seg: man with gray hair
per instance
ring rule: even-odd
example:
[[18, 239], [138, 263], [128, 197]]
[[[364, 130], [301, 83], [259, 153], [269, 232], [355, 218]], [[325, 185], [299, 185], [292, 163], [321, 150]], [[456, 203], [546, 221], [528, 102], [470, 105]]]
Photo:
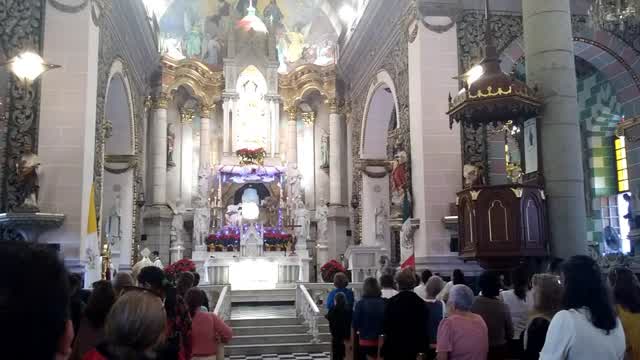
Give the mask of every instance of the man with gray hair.
[[385, 338], [382, 351], [385, 359], [404, 360], [415, 360], [418, 354], [427, 352], [429, 341], [427, 324], [428, 326], [429, 313], [426, 304], [423, 299], [413, 292], [415, 281], [415, 272], [408, 267], [397, 275], [396, 280], [400, 292], [388, 300], [383, 323], [383, 331]]
[[465, 285], [458, 284], [452, 287], [449, 293], [449, 298], [447, 303], [448, 313], [448, 317], [442, 320], [438, 329], [437, 342], [437, 348], [438, 358], [452, 359], [486, 360], [489, 348], [488, 328], [482, 317], [476, 314], [470, 312], [474, 299], [473, 291]]

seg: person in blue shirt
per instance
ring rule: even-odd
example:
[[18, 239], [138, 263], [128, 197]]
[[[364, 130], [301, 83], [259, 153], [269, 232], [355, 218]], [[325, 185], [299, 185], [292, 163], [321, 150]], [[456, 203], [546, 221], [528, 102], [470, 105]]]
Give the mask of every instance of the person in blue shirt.
[[343, 273], [336, 273], [334, 276], [334, 283], [335, 289], [332, 290], [328, 295], [325, 306], [329, 311], [333, 308], [335, 304], [334, 298], [337, 293], [344, 293], [348, 307], [352, 309], [354, 304], [354, 295], [351, 289], [347, 288], [348, 282], [347, 276]]
[[359, 355], [361, 359], [375, 359], [379, 357], [379, 353], [380, 337], [383, 333], [383, 326], [385, 307], [385, 301], [381, 296], [381, 290], [378, 281], [374, 278], [368, 278], [364, 280], [362, 298], [356, 303], [354, 312], [352, 325], [354, 334], [358, 334]]

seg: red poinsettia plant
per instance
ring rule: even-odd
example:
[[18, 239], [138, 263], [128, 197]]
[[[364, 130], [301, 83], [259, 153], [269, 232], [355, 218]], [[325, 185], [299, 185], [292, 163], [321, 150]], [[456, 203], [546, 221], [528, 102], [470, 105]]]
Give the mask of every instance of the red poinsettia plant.
[[166, 266], [164, 270], [168, 278], [172, 279], [176, 279], [177, 275], [184, 272], [195, 272], [196, 268], [195, 264], [189, 259], [183, 259], [176, 262]]
[[335, 274], [342, 272], [342, 273], [346, 273], [346, 269], [341, 263], [334, 259], [333, 259], [323, 265], [320, 269], [322, 278], [324, 282], [332, 282]]
[[266, 152], [264, 148], [252, 149], [244, 148], [236, 151], [236, 156], [240, 157], [240, 165], [249, 165], [253, 164], [262, 165], [266, 156]]

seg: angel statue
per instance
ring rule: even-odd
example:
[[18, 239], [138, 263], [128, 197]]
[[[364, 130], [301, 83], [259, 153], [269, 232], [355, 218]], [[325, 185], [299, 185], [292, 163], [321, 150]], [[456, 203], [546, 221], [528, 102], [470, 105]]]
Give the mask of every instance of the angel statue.
[[327, 241], [328, 217], [329, 209], [326, 203], [322, 199], [319, 206], [316, 209], [316, 218], [317, 222], [318, 240], [321, 241]]
[[39, 190], [38, 169], [41, 164], [37, 155], [33, 153], [31, 148], [29, 145], [26, 150], [22, 155], [16, 164], [17, 186], [17, 191], [19, 195], [20, 202], [18, 208], [25, 211], [38, 211], [38, 196]]

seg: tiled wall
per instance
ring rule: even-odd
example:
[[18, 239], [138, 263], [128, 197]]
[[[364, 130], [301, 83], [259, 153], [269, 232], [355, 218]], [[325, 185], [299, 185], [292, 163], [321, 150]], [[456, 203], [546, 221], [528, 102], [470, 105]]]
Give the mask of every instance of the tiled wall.
[[591, 202], [587, 222], [587, 240], [601, 242], [602, 238], [602, 224], [599, 198], [617, 194], [617, 183], [613, 145], [615, 125], [620, 119], [622, 108], [618, 102], [611, 86], [602, 73], [597, 72], [591, 76], [578, 80], [578, 100], [581, 111], [580, 116], [584, 139], [584, 153], [585, 159], [584, 164], [588, 169], [586, 181], [589, 186]]

